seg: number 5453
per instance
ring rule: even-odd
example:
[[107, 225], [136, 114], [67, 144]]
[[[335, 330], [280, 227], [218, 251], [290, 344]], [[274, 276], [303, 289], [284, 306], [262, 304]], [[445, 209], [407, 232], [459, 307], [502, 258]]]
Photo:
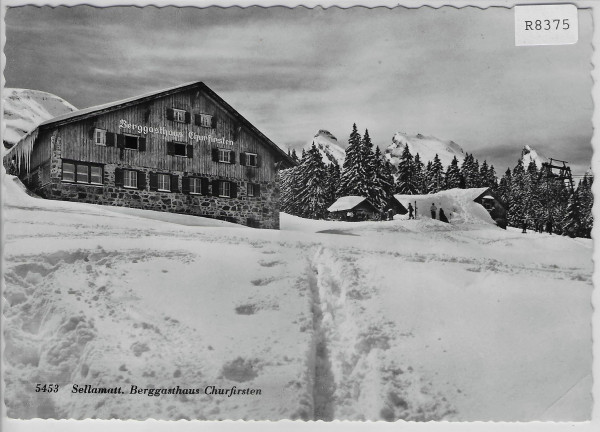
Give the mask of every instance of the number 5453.
[[39, 384], [36, 384], [35, 392], [46, 392], [50, 393], [54, 392], [58, 392], [59, 387], [58, 384], [44, 384], [44, 385], [37, 383]]
[[569, 19], [546, 19], [544, 20], [525, 20], [525, 30], [568, 30], [570, 27], [569, 23]]

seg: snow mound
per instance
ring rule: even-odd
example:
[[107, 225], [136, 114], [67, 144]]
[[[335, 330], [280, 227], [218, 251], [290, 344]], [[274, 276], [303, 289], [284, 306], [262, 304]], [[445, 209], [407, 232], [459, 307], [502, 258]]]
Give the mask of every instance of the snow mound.
[[402, 132], [397, 132], [392, 139], [392, 144], [385, 149], [384, 156], [395, 166], [397, 166], [406, 145], [413, 156], [419, 154], [422, 162], [426, 163], [433, 160], [436, 154], [444, 166], [449, 165], [455, 156], [460, 163], [465, 158], [465, 152], [459, 145], [452, 141], [444, 141], [432, 136], [425, 136], [420, 134], [412, 135]]
[[522, 156], [521, 158], [523, 162], [525, 169], [532, 161], [536, 164], [538, 168], [541, 168], [542, 164], [549, 161], [549, 159], [528, 145], [525, 145], [522, 151]]
[[433, 194], [425, 195], [395, 195], [396, 199], [400, 202], [407, 208], [409, 203], [417, 207], [417, 218], [422, 219], [427, 218], [431, 219], [430, 207], [434, 203], [439, 213], [439, 209], [443, 209], [448, 219], [451, 224], [496, 224], [487, 211], [481, 204], [473, 201], [488, 189], [486, 188], [477, 188], [461, 189], [455, 188]]
[[314, 136], [310, 144], [310, 145], [315, 144], [319, 151], [325, 164], [337, 163], [338, 165], [342, 166], [345, 158], [345, 151], [338, 142], [337, 138], [332, 134], [329, 131], [321, 129]]
[[21, 138], [34, 129], [41, 123], [48, 120], [63, 114], [73, 112], [77, 110], [73, 105], [61, 98], [53, 94], [36, 90], [11, 88], [5, 88], [3, 97], [4, 101], [4, 118], [6, 126], [3, 136], [4, 145], [8, 148], [17, 143]]

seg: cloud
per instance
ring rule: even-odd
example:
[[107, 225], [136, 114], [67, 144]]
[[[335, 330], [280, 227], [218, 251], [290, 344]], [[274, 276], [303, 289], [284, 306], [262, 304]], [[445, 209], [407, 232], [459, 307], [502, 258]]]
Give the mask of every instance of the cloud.
[[577, 45], [554, 47], [514, 47], [512, 9], [401, 8], [296, 9], [280, 8], [96, 8], [83, 6], [71, 8], [21, 7], [7, 10], [6, 75], [7, 86], [33, 88], [58, 94], [79, 107], [87, 107], [186, 82], [201, 79], [284, 149], [307, 142], [318, 129], [328, 129], [344, 142], [355, 121], [362, 132], [367, 127], [375, 144], [385, 148], [397, 130], [451, 139], [502, 171], [516, 161], [524, 144], [532, 145], [547, 155], [561, 154], [583, 166], [591, 157], [592, 114], [591, 85], [591, 14], [580, 11], [580, 41]]

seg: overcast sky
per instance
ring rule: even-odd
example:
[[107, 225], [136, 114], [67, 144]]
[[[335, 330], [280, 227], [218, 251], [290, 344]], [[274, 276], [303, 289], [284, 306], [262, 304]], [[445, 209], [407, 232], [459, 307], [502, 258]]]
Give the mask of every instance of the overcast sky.
[[367, 127], [374, 143], [385, 149], [395, 132], [420, 133], [454, 141], [477, 158], [494, 164], [499, 173], [515, 165], [523, 145], [528, 144], [547, 156], [570, 161], [575, 173], [582, 173], [591, 165], [592, 110], [591, 87], [592, 21], [590, 11], [579, 11], [579, 43], [570, 46], [514, 47], [514, 11], [505, 8], [377, 9], [233, 8], [110, 8], [104, 9], [82, 6], [74, 8], [20, 7], [6, 11], [6, 87], [39, 89], [62, 97], [80, 109], [191, 81], [203, 81], [283, 149], [303, 146], [320, 129], [330, 130], [344, 145], [355, 121], [362, 134]]

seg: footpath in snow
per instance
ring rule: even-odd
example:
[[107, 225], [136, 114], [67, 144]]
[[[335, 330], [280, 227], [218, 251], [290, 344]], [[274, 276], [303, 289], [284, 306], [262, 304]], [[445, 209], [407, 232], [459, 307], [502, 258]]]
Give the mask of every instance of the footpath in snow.
[[[501, 230], [489, 224], [446, 224], [428, 219], [354, 223], [305, 220], [282, 214], [282, 231], [256, 230], [209, 219], [136, 210], [44, 200], [28, 196], [13, 177], [5, 176], [3, 184], [5, 235], [5, 400], [9, 418], [253, 419], [352, 420], [588, 420], [591, 413], [591, 240]], [[72, 384], [143, 389], [200, 388], [199, 394], [100, 394], [72, 395]], [[261, 395], [205, 395], [206, 386], [222, 389], [261, 389]], [[34, 393], [35, 382], [60, 384], [57, 394]]]

